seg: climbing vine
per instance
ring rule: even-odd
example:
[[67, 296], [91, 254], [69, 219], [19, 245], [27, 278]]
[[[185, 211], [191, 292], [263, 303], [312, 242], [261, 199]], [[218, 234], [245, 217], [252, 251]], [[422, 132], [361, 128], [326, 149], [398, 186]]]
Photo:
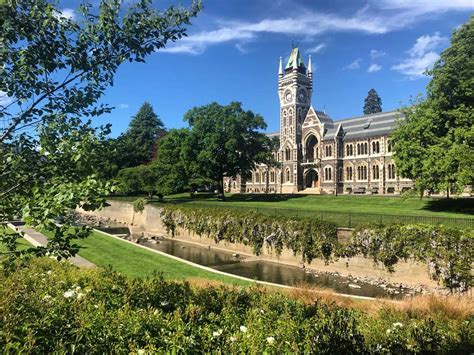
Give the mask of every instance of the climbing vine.
[[255, 254], [259, 256], [264, 246], [274, 251], [279, 255], [285, 247], [293, 251], [295, 255], [301, 255], [304, 262], [310, 263], [314, 259], [319, 258], [328, 263], [337, 255], [340, 248], [337, 237], [337, 229], [334, 224], [314, 219], [293, 219], [281, 217], [268, 216], [252, 212], [170, 207], [166, 207], [161, 210], [162, 222], [168, 232], [174, 236], [178, 232], [178, 227], [200, 236], [211, 237], [217, 242], [224, 241], [252, 246]]
[[305, 218], [297, 219], [264, 215], [253, 212], [191, 208], [173, 207], [164, 207], [161, 211], [162, 222], [168, 232], [175, 236], [180, 228], [197, 235], [212, 238], [217, 242], [224, 241], [232, 243], [241, 243], [252, 246], [255, 254], [259, 255], [265, 246], [280, 255], [284, 247], [292, 250], [295, 255], [301, 255], [303, 262], [308, 263], [315, 259], [323, 259], [326, 264], [340, 257], [348, 257], [361, 256], [372, 259], [376, 264], [382, 263], [388, 272], [394, 272], [395, 265], [401, 260], [411, 260], [428, 264], [430, 277], [451, 290], [465, 291], [472, 287], [473, 281], [471, 270], [474, 259], [474, 232], [470, 230], [459, 230], [442, 226], [417, 225], [374, 225], [360, 226], [354, 230], [350, 242], [343, 246], [338, 242], [337, 229], [334, 224], [314, 219]]
[[474, 234], [472, 230], [459, 230], [442, 226], [418, 225], [372, 225], [359, 227], [354, 230], [351, 241], [348, 247], [349, 255], [361, 255], [372, 258], [375, 263], [381, 262], [389, 272], [393, 272], [395, 266], [399, 260], [412, 260], [422, 262], [428, 265], [430, 277], [451, 290], [455, 289], [465, 291], [472, 287], [473, 279], [471, 270], [474, 259]]

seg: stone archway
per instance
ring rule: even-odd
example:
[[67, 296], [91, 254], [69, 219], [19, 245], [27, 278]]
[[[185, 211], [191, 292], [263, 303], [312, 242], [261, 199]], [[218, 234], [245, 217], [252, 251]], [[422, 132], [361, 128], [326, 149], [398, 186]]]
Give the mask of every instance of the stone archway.
[[306, 162], [313, 162], [318, 158], [318, 141], [316, 137], [312, 134], [306, 139], [305, 150], [306, 154], [305, 159], [306, 157]]
[[307, 171], [305, 177], [305, 188], [309, 188], [318, 187], [319, 183], [319, 179], [318, 174], [315, 169], [310, 169], [312, 170]]

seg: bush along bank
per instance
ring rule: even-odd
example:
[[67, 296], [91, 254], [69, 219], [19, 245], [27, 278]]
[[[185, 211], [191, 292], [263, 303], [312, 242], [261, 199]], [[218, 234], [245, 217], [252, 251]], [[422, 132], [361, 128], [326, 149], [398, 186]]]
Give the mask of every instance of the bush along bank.
[[277, 218], [252, 212], [172, 207], [166, 207], [161, 210], [160, 216], [167, 231], [174, 237], [179, 227], [199, 236], [213, 238], [216, 242], [225, 241], [233, 243], [241, 243], [252, 247], [256, 255], [260, 254], [264, 245], [275, 251], [279, 255], [285, 247], [293, 251], [295, 255], [301, 255], [303, 262], [309, 263], [315, 258], [323, 259], [327, 264], [341, 251], [337, 236], [337, 229], [335, 224], [314, 219], [294, 219], [282, 217]]
[[472, 230], [459, 230], [442, 226], [417, 225], [367, 225], [356, 228], [347, 244], [343, 245], [338, 241], [336, 224], [315, 219], [303, 218], [298, 219], [263, 215], [253, 212], [190, 208], [167, 206], [162, 209], [160, 215], [167, 232], [174, 236], [179, 232], [178, 227], [202, 237], [213, 238], [216, 242], [223, 241], [234, 243], [241, 243], [252, 246], [255, 254], [259, 255], [265, 245], [280, 255], [284, 247], [303, 257], [301, 261], [309, 263], [315, 259], [321, 259], [328, 263], [342, 257], [362, 256], [371, 259], [376, 263], [382, 263], [388, 272], [393, 272], [396, 264], [401, 260], [409, 260], [426, 263], [428, 266], [430, 277], [451, 290], [467, 291], [473, 284], [471, 269], [474, 259], [474, 236]]
[[451, 318], [443, 313], [427, 315], [387, 308], [368, 314], [358, 311], [320, 302], [307, 304], [279, 293], [269, 293], [261, 288], [230, 288], [218, 287], [196, 288], [186, 283], [168, 282], [159, 277], [144, 279], [127, 278], [109, 270], [80, 270], [73, 266], [46, 258], [31, 260], [29, 266], [18, 270], [0, 284], [0, 347], [7, 353], [169, 353], [266, 353], [270, 354], [293, 353], [343, 354], [356, 353], [471, 353], [474, 349], [474, 332], [472, 320], [466, 317]]

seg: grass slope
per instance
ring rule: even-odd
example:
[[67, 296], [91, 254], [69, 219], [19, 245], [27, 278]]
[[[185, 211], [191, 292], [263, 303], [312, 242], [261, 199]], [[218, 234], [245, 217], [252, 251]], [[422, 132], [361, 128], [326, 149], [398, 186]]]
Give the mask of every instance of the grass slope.
[[203, 279], [216, 281], [239, 285], [250, 285], [251, 283], [246, 281], [214, 273], [194, 267], [190, 265], [155, 253], [138, 247], [120, 240], [115, 239], [98, 232], [93, 232], [87, 239], [76, 241], [82, 248], [79, 254], [88, 260], [101, 267], [106, 267], [111, 266], [113, 270], [134, 277], [145, 277], [150, 276], [157, 272], [162, 274], [165, 279], [175, 280], [194, 279]]

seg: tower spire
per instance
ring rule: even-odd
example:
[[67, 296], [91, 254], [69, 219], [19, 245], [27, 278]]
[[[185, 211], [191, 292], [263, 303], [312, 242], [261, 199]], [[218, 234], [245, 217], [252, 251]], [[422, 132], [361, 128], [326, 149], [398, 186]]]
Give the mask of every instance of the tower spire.
[[283, 69], [282, 62], [282, 58], [280, 55], [279, 64], [279, 73], [278, 71], [279, 76], [283, 76]]
[[312, 58], [310, 53], [308, 60], [308, 74], [312, 74]]

